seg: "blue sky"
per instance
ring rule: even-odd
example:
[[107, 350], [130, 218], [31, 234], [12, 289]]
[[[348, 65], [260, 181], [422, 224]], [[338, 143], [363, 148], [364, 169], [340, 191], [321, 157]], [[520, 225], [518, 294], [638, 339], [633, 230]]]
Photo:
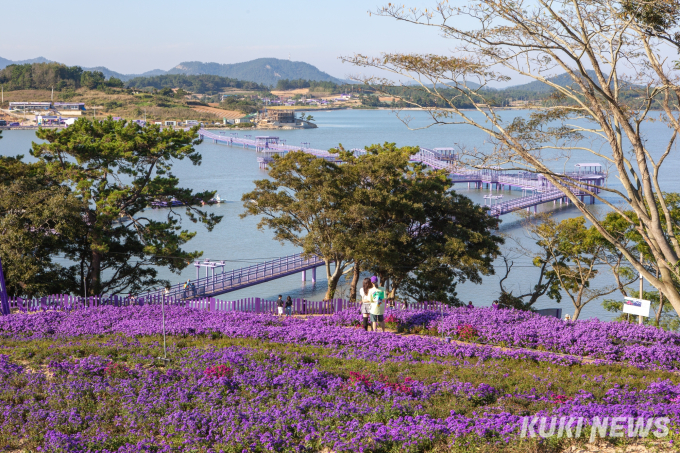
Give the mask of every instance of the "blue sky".
[[[0, 31], [0, 56], [12, 60], [22, 60], [41, 56], [70, 65], [101, 66], [123, 73], [138, 73], [157, 68], [167, 70], [183, 61], [234, 63], [264, 57], [273, 57], [307, 62], [334, 76], [344, 78], [360, 70], [340, 62], [337, 57], [356, 53], [376, 55], [384, 51], [447, 53], [454, 43], [438, 36], [436, 30], [400, 23], [388, 18], [369, 16], [367, 10], [375, 10], [384, 3], [379, 0], [242, 0], [194, 0], [190, 1], [120, 0], [113, 2], [73, 0], [51, 1], [33, 0], [5, 5]], [[431, 6], [434, 1], [410, 1], [409, 6]]]

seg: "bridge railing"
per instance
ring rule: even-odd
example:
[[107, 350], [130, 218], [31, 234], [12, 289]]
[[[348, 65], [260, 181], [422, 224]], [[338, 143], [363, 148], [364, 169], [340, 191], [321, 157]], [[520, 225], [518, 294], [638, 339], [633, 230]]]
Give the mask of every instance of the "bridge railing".
[[[278, 314], [277, 301], [253, 297], [227, 301], [222, 300], [211, 297], [198, 297], [179, 301], [166, 297], [136, 298], [129, 296], [107, 295], [84, 297], [68, 295], [51, 295], [44, 297], [29, 299], [23, 299], [19, 297], [10, 297], [9, 302], [11, 313], [27, 313], [41, 311], [71, 311], [80, 309], [106, 306], [123, 307], [166, 304], [172, 306], [180, 306], [217, 312], [240, 312], [270, 314]], [[361, 303], [345, 299], [337, 299], [318, 301], [313, 301], [300, 298], [294, 298], [292, 308], [292, 315], [328, 315], [348, 309], [357, 309], [357, 321]], [[402, 310], [439, 310], [441, 303], [432, 301], [414, 302], [405, 303], [400, 301], [389, 305]]]
[[[475, 169], [467, 169], [451, 163], [450, 159], [433, 149], [421, 147], [418, 153], [414, 154], [410, 160], [414, 162], [420, 162], [434, 169], [448, 171], [452, 182], [465, 182], [480, 181], [490, 183], [511, 185], [525, 189], [533, 189], [539, 193], [508, 201], [495, 206], [491, 207], [491, 214], [497, 216], [523, 208], [558, 199], [560, 195], [560, 189], [546, 179], [537, 174], [524, 172], [510, 173], [501, 168]], [[570, 191], [578, 196], [586, 196], [590, 194], [578, 186], [585, 181], [598, 180], [604, 177], [603, 173], [593, 172], [568, 172], [561, 176], [569, 180]], [[275, 143], [268, 146], [270, 150], [301, 151], [336, 162], [338, 156], [327, 151]], [[242, 143], [250, 146], [257, 147], [259, 143], [253, 140], [229, 137], [211, 133], [202, 129], [198, 132], [206, 137], [233, 143]], [[257, 159], [261, 166], [268, 162], [264, 159]], [[175, 289], [172, 294], [180, 295], [179, 289]], [[598, 189], [593, 189], [597, 193]]]
[[302, 254], [296, 254], [242, 268], [224, 272], [211, 276], [203, 277], [174, 285], [166, 292], [164, 287], [144, 293], [139, 297], [154, 297], [163, 296], [175, 299], [186, 299], [205, 295], [233, 288], [270, 280], [299, 271], [320, 266], [326, 263], [316, 255], [305, 259]]
[[461, 182], [482, 181], [481, 176], [477, 175], [466, 175], [450, 174], [449, 179], [453, 182]]
[[[265, 145], [265, 144], [254, 139], [250, 139], [238, 137], [221, 135], [210, 132], [202, 128], [199, 132], [203, 137], [232, 144], [240, 144], [249, 146], [258, 149], [265, 149]], [[300, 146], [277, 143], [267, 143], [266, 149], [285, 151], [302, 151], [309, 154], [329, 159], [337, 159], [338, 155], [336, 154], [332, 154], [325, 150], [309, 148], [304, 148]]]
[[453, 171], [456, 167], [447, 161], [438, 160], [432, 157], [419, 152], [411, 156], [411, 161], [421, 162], [424, 164], [436, 169], [443, 169], [449, 171]]
[[496, 216], [517, 210], [526, 208], [546, 202], [552, 201], [564, 196], [565, 196], [560, 190], [553, 190], [552, 191], [519, 198], [498, 204], [491, 207], [490, 212], [491, 214]]
[[12, 311], [18, 311], [27, 312], [51, 310], [67, 311], [84, 308], [103, 306], [115, 306], [117, 307], [135, 305], [136, 298], [130, 296], [108, 295], [102, 295], [85, 297], [62, 294], [26, 299], [19, 297], [8, 297], [11, 312]]

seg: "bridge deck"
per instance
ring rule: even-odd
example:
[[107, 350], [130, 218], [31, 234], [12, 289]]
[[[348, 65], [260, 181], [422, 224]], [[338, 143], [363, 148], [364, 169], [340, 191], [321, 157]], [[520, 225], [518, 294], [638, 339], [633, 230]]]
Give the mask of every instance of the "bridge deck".
[[[472, 170], [463, 168], [456, 163], [456, 157], [450, 148], [432, 149], [423, 148], [410, 159], [415, 162], [420, 162], [434, 169], [447, 171], [453, 183], [465, 183], [488, 184], [490, 189], [505, 186], [535, 193], [489, 207], [491, 215], [498, 216], [565, 198], [565, 194], [541, 175], [525, 172], [510, 173], [499, 169]], [[162, 297], [169, 300], [184, 301], [200, 297], [211, 297], [262, 283], [325, 265], [322, 260], [314, 256], [306, 260], [301, 254], [297, 254], [238, 269], [190, 281], [188, 286], [182, 283], [173, 286], [166, 292], [163, 288], [151, 291], [140, 297], [150, 300]], [[201, 138], [228, 145], [255, 149], [266, 154], [284, 154], [290, 151], [300, 151], [338, 162], [338, 155], [322, 150], [279, 143], [278, 137], [241, 138], [234, 134], [228, 135], [218, 134], [202, 129], [198, 132]], [[591, 186], [601, 186], [606, 176], [599, 172], [575, 172], [565, 174], [577, 187], [570, 189], [574, 194], [583, 198], [590, 195], [577, 186], [589, 185], [589, 190], [598, 193], [600, 189]], [[351, 150], [357, 155], [364, 154], [365, 150]], [[266, 163], [268, 159], [264, 159], [260, 161]]]
[[[438, 148], [432, 149], [421, 147], [418, 153], [412, 156], [410, 161], [422, 163], [434, 169], [447, 171], [452, 183], [474, 183], [479, 185], [488, 184], [491, 191], [495, 187], [523, 190], [524, 192], [530, 191], [535, 193], [490, 207], [490, 214], [499, 216], [565, 197], [561, 191], [541, 175], [529, 172], [510, 172], [499, 169], [488, 169], [480, 170], [464, 168], [456, 163], [457, 157], [450, 148]], [[277, 137], [240, 138], [235, 133], [228, 136], [201, 129], [199, 133], [202, 138], [210, 139], [217, 143], [256, 149], [259, 153], [284, 154], [290, 151], [301, 151], [333, 161], [338, 162], [338, 155], [327, 151], [303, 146], [287, 145], [279, 142]], [[599, 193], [600, 189], [592, 186], [602, 186], [605, 178], [602, 172], [573, 172], [562, 175], [568, 178], [577, 186], [587, 187], [595, 193]], [[571, 192], [580, 197], [591, 196], [591, 203], [594, 203], [594, 197], [578, 187], [572, 187]], [[271, 162], [271, 157], [258, 158], [261, 169]], [[362, 150], [351, 150], [358, 155], [366, 152]]]
[[307, 259], [300, 254], [295, 254], [250, 266], [196, 279], [190, 281], [186, 288], [184, 282], [172, 286], [166, 294], [164, 287], [145, 293], [142, 297], [149, 298], [160, 297], [164, 295], [167, 299], [180, 300], [198, 297], [212, 297], [241, 289], [325, 265], [324, 261], [315, 256]]

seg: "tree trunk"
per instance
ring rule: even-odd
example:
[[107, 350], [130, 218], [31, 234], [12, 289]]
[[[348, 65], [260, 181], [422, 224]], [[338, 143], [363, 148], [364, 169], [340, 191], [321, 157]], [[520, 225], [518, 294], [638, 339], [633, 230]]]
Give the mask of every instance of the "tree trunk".
[[664, 304], [664, 299], [663, 292], [659, 291], [659, 306], [657, 311], [655, 315], [655, 326], [659, 328], [660, 319], [662, 312]]
[[353, 275], [351, 283], [349, 299], [352, 303], [357, 300], [357, 285], [359, 281], [361, 269], [360, 271], [360, 262], [355, 262], [353, 270]]
[[582, 306], [576, 306], [575, 311], [571, 320], [574, 321], [576, 321], [578, 318], [580, 314], [580, 312], [582, 308]]
[[389, 291], [386, 294], [387, 299], [394, 301], [396, 300], [396, 293], [401, 282], [402, 281], [394, 281], [394, 279], [391, 283], [391, 287]]
[[339, 264], [337, 260], [335, 263], [335, 270], [331, 275], [330, 268], [330, 261], [326, 261], [326, 266], [328, 282], [328, 288], [323, 300], [332, 300], [335, 294], [339, 280], [342, 276], [345, 265], [343, 264]]
[[101, 260], [102, 256], [100, 252], [94, 251], [92, 252], [91, 271], [91, 282], [87, 289], [90, 296], [98, 295], [101, 291]]

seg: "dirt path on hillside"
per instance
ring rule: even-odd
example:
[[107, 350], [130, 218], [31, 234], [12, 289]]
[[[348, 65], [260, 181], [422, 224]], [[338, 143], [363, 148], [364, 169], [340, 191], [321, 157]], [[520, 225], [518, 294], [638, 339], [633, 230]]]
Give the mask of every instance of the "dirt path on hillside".
[[197, 112], [212, 114], [220, 118], [232, 119], [241, 118], [246, 115], [238, 111], [226, 110], [218, 108], [203, 106], [195, 107], [191, 109]]

